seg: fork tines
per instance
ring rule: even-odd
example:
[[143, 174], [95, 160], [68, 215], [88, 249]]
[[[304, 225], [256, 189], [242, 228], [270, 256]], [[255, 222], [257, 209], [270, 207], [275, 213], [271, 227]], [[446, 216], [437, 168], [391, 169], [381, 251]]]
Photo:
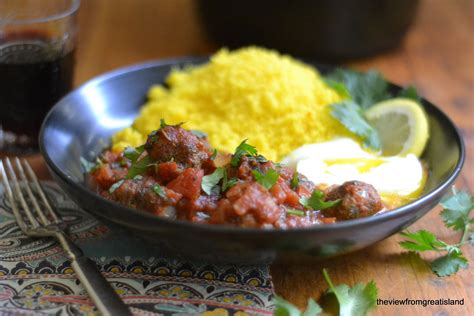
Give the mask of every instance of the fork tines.
[[[33, 229], [44, 226], [60, 223], [60, 220], [53, 209], [37, 178], [30, 165], [26, 160], [16, 157], [11, 159], [13, 159], [15, 167], [13, 167], [12, 163], [8, 157], [0, 161], [0, 174], [4, 188], [4, 191], [11, 205], [14, 214], [22, 231], [28, 234]], [[25, 221], [24, 213], [28, 221]]]

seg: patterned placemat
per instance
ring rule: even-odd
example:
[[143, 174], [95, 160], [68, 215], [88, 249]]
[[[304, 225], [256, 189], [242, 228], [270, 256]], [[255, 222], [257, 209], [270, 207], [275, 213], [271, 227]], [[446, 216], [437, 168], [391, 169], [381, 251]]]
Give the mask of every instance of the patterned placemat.
[[[57, 186], [51, 183], [44, 183], [44, 187], [64, 219], [69, 222], [71, 237], [96, 264], [136, 315], [234, 315], [238, 316], [251, 315], [272, 315], [272, 299], [274, 293], [268, 266], [239, 267], [185, 262], [161, 257], [159, 249], [125, 233], [120, 228], [110, 225], [106, 226], [78, 208]], [[70, 315], [92, 315], [98, 312], [78, 280], [58, 244], [52, 239], [32, 239], [23, 235], [16, 223], [9, 204], [4, 197], [2, 188], [0, 187], [0, 266], [0, 314], [30, 315], [45, 314]]]

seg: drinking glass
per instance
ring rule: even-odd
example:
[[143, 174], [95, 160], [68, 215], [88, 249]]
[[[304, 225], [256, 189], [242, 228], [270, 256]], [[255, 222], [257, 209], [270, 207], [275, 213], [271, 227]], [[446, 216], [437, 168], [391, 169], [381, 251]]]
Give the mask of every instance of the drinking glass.
[[80, 0], [0, 0], [0, 154], [6, 154], [27, 155], [38, 151], [38, 135], [42, 121], [49, 110], [61, 97], [71, 90], [73, 78], [75, 43], [77, 33], [76, 14], [80, 4]]

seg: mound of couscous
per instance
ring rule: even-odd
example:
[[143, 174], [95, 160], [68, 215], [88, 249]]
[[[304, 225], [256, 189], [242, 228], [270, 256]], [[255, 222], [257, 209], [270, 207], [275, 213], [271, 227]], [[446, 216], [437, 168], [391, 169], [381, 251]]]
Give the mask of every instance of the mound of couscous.
[[211, 145], [223, 152], [233, 152], [236, 146], [245, 139], [257, 148], [261, 154], [272, 160], [278, 161], [291, 151], [305, 144], [328, 140], [338, 136], [354, 136], [331, 115], [329, 105], [340, 100], [338, 94], [324, 83], [317, 71], [313, 68], [288, 56], [281, 55], [277, 52], [256, 47], [250, 47], [233, 51], [221, 50], [215, 54], [207, 64], [183, 69], [176, 69], [171, 72], [166, 81], [168, 88], [158, 85], [151, 87], [148, 101], [141, 110], [140, 114], [131, 127], [124, 129], [113, 136], [113, 151], [119, 151], [128, 146], [138, 146], [145, 142], [147, 134], [159, 127], [161, 117], [169, 124], [184, 122], [184, 128], [206, 132]]

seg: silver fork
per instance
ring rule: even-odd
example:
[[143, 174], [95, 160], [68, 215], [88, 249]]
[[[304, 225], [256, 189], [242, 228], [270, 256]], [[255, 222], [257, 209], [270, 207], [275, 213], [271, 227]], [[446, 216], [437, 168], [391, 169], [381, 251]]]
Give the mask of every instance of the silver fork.
[[16, 219], [20, 228], [27, 236], [36, 237], [54, 237], [59, 241], [77, 276], [101, 313], [105, 315], [133, 315], [111, 286], [98, 270], [93, 262], [85, 256], [81, 250], [68, 238], [65, 232], [67, 226], [57, 214], [47, 197], [29, 163], [25, 159], [14, 158], [15, 167], [14, 169], [9, 158], [5, 158], [0, 164], [0, 173], [5, 191]]

